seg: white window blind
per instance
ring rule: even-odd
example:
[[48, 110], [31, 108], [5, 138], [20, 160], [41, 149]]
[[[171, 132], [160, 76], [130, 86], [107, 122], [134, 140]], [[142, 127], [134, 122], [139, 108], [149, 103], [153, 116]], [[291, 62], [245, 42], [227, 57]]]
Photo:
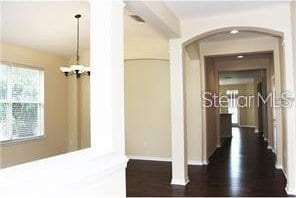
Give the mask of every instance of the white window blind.
[[43, 135], [43, 121], [44, 103], [43, 99], [44, 79], [43, 80], [44, 73], [42, 70], [29, 68], [26, 66], [0, 62], [0, 141], [2, 142], [35, 137]]

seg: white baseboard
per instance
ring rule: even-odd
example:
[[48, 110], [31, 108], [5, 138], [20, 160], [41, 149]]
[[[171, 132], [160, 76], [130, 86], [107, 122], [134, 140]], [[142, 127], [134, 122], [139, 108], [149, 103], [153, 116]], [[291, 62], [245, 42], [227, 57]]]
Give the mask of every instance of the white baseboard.
[[171, 162], [171, 158], [165, 157], [156, 157], [146, 156], [132, 155], [128, 155], [126, 156], [130, 159], [138, 160], [153, 161], [158, 161]]
[[186, 186], [190, 181], [188, 177], [187, 177], [183, 179], [177, 179], [173, 178], [171, 182], [171, 185], [179, 185]]
[[[171, 158], [165, 157], [158, 157], [144, 156], [132, 155], [128, 155], [126, 156], [130, 159], [138, 160], [153, 161], [157, 161], [170, 162], [172, 161]], [[192, 160], [188, 160], [188, 165], [206, 165], [209, 163], [202, 161]]]
[[252, 128], [256, 128], [256, 126], [252, 125], [239, 125], [239, 127], [243, 127]]
[[203, 166], [204, 165], [208, 165], [209, 162], [207, 161], [202, 161]]
[[271, 150], [276, 156], [275, 150], [272, 144], [268, 142], [267, 149]]
[[[280, 169], [283, 170], [283, 167], [281, 164], [277, 164], [276, 162], [276, 166], [275, 164], [276, 169]], [[285, 171], [283, 171], [283, 172], [284, 172]]]
[[203, 161], [192, 160], [188, 160], [188, 165], [199, 165], [199, 166], [203, 165], [207, 165], [207, 161], [205, 164]]
[[286, 187], [285, 189], [288, 195], [290, 195], [295, 196], [296, 194], [296, 189], [289, 189], [289, 187]]

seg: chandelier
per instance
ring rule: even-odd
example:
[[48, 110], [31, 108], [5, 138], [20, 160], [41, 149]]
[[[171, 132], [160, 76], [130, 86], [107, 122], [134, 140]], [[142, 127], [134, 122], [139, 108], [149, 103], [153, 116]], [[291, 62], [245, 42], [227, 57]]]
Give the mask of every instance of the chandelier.
[[78, 79], [81, 75], [90, 75], [90, 67], [86, 67], [80, 64], [80, 51], [79, 34], [79, 30], [80, 32], [79, 25], [79, 20], [81, 17], [80, 13], [74, 16], [77, 20], [77, 39], [76, 56], [76, 64], [72, 65], [69, 67], [60, 67], [60, 69], [65, 75], [66, 76], [70, 75], [75, 74]]

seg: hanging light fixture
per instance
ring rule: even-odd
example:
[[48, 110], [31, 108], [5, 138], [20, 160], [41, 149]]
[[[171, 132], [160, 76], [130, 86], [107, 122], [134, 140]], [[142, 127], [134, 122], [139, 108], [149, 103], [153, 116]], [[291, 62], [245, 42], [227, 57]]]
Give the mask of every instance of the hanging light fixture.
[[79, 26], [79, 20], [81, 17], [80, 13], [74, 16], [77, 20], [77, 38], [76, 55], [76, 64], [72, 65], [69, 67], [60, 67], [60, 69], [65, 75], [66, 76], [73, 74], [76, 74], [77, 79], [78, 78], [82, 75], [84, 75], [84, 74], [89, 76], [90, 74], [90, 67], [86, 67], [82, 65], [80, 65], [80, 50], [79, 35], [80, 31]]

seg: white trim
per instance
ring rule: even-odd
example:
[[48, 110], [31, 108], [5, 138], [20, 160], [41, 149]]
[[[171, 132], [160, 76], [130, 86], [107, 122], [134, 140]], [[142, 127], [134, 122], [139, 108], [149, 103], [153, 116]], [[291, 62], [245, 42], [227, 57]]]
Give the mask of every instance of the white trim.
[[207, 162], [200, 161], [194, 160], [188, 160], [188, 165], [199, 165], [197, 166], [207, 165]]
[[[289, 178], [287, 176], [287, 172], [286, 171], [281, 164], [277, 164], [275, 165], [276, 169], [278, 169], [282, 170], [283, 173], [286, 179]], [[291, 191], [288, 187], [288, 184], [287, 187], [285, 189], [288, 195], [296, 195], [296, 191], [292, 190]]]
[[46, 135], [37, 135], [39, 136], [34, 136], [21, 138], [8, 140], [0, 141], [0, 144], [1, 146], [6, 145], [16, 144], [19, 143], [32, 141], [37, 140], [45, 139], [46, 137]]
[[[296, 190], [290, 189], [289, 188], [288, 183], [285, 189], [287, 194], [290, 195], [294, 195], [295, 197], [296, 193]], [[281, 166], [282, 168], [281, 169], [286, 179], [288, 178], [287, 175], [287, 173], [285, 169]]]
[[267, 149], [272, 150], [274, 152], [273, 146], [268, 143]]
[[171, 184], [172, 185], [180, 185], [185, 186], [190, 182], [189, 177], [184, 178], [186, 179], [172, 179]]
[[256, 133], [259, 133], [259, 131], [256, 127], [254, 132]]
[[[167, 162], [171, 162], [172, 160], [171, 158], [167, 157], [159, 157], [147, 156], [131, 155], [127, 155], [128, 160], [129, 159], [136, 160], [153, 161]], [[188, 160], [188, 165], [199, 165], [199, 166], [203, 165], [207, 165], [209, 163], [205, 161], [192, 160]]]
[[208, 163], [208, 160], [205, 160], [203, 161], [202, 162], [203, 165], [208, 165], [209, 161]]
[[[42, 197], [46, 198], [53, 197], [86, 197], [82, 194], [87, 192], [89, 185], [93, 185], [98, 187], [95, 193], [100, 193], [100, 183], [105, 182], [113, 174], [117, 174], [116, 171], [124, 171], [127, 165], [127, 158], [123, 155], [114, 153], [110, 153], [105, 155], [100, 155], [94, 150], [89, 148], [74, 152], [64, 154], [35, 161], [6, 168], [0, 171], [0, 175], [1, 197], [25, 197], [36, 198], [40, 197], [40, 193], [42, 193]], [[20, 189], [17, 191], [13, 190], [16, 184]], [[36, 190], [31, 191], [30, 185], [36, 187]], [[57, 175], [61, 176], [58, 180], [56, 179]], [[47, 188], [50, 183], [51, 188]], [[30, 178], [30, 182], [28, 182], [28, 178]], [[96, 196], [88, 196], [92, 198]], [[69, 168], [69, 163], [72, 166]], [[117, 186], [113, 188], [116, 190]], [[45, 181], [43, 182], [37, 182], [39, 181]]]
[[296, 193], [296, 190], [290, 190], [287, 186], [285, 189], [288, 195], [294, 195], [295, 197]]
[[239, 127], [244, 127], [251, 128], [255, 128], [255, 132], [256, 130], [256, 126], [252, 125], [239, 125]]
[[159, 157], [147, 156], [131, 155], [127, 155], [127, 157], [128, 159], [137, 160], [153, 161], [157, 161], [170, 162], [172, 161], [172, 159], [168, 157]]
[[[276, 169], [280, 169], [283, 170], [283, 167], [282, 164], [280, 164], [276, 163], [275, 166]], [[283, 171], [283, 172], [284, 172], [285, 171]], [[286, 174], [285, 175], [286, 177]]]

